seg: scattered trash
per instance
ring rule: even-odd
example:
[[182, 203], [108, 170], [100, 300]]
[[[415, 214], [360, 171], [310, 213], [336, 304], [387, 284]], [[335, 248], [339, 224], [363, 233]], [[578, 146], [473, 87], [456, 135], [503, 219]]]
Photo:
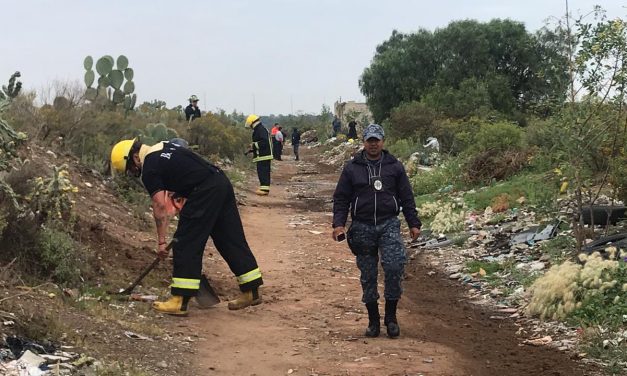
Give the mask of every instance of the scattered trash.
[[143, 336], [130, 331], [125, 331], [124, 333], [128, 338], [140, 340], [147, 340], [152, 341], [153, 339], [149, 337]]
[[526, 344], [533, 346], [544, 346], [550, 344], [553, 340], [551, 336], [544, 336], [544, 337], [533, 339], [529, 339], [522, 342]]
[[323, 234], [323, 232], [321, 231], [312, 230], [308, 230], [308, 232], [312, 234], [317, 235]]
[[145, 295], [137, 293], [134, 293], [130, 295], [130, 300], [136, 301], [147, 302], [153, 302], [157, 300], [159, 296], [155, 295]]

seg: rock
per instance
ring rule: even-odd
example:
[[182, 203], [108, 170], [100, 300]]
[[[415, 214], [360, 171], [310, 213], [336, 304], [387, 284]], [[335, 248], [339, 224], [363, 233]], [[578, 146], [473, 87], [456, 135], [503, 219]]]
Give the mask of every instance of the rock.
[[540, 261], [535, 261], [533, 262], [532, 262], [527, 266], [530, 271], [539, 271], [544, 270], [546, 266], [544, 262]]
[[454, 273], [448, 276], [450, 277], [448, 278], [453, 279], [459, 279], [461, 277], [461, 273]]
[[545, 262], [550, 261], [551, 257], [550, 255], [546, 254], [545, 254], [540, 257], [539, 261], [541, 261]]
[[158, 362], [156, 365], [161, 368], [168, 368], [168, 364], [164, 361], [160, 361], [162, 362]]

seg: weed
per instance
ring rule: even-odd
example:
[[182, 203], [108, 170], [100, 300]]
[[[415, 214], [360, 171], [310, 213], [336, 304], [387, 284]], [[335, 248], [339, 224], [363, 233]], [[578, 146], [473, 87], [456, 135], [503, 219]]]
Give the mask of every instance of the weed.
[[466, 267], [469, 273], [476, 273], [483, 269], [486, 273], [486, 275], [491, 275], [502, 270], [503, 270], [503, 266], [497, 262], [484, 261], [478, 260], [471, 260], [466, 263]]
[[593, 330], [591, 331], [584, 331], [584, 343], [581, 349], [591, 357], [595, 359], [599, 359], [605, 362], [605, 371], [607, 375], [622, 375], [627, 369], [627, 342], [614, 343], [608, 342], [615, 340], [607, 333], [602, 334], [597, 330]]
[[566, 235], [559, 235], [559, 236], [541, 243], [540, 249], [542, 253], [548, 255], [552, 264], [559, 264], [563, 262], [571, 255], [575, 248], [575, 240], [573, 237]]
[[524, 174], [520, 174], [506, 181], [496, 184], [487, 187], [465, 195], [464, 199], [469, 206], [478, 210], [482, 210], [491, 205], [496, 197], [507, 197], [507, 205], [511, 208], [519, 207], [521, 204], [516, 201], [523, 196], [529, 205], [551, 211], [554, 206], [555, 198], [558, 192], [558, 187], [545, 179], [543, 175]]

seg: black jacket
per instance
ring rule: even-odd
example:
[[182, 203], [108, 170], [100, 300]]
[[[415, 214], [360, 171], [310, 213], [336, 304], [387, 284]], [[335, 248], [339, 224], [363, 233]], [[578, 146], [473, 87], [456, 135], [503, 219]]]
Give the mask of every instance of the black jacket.
[[[363, 151], [345, 165], [333, 195], [333, 227], [340, 227], [345, 226], [349, 209], [354, 220], [371, 224], [375, 224], [381, 221], [398, 215], [401, 209], [409, 226], [420, 228], [421, 222], [418, 216], [411, 186], [403, 166], [394, 156], [384, 150], [381, 163], [381, 179], [384, 186], [380, 191], [376, 191], [369, 182], [368, 163]], [[380, 171], [377, 166], [376, 171]]]
[[299, 131], [298, 130], [294, 130], [291, 137], [292, 143], [294, 145], [298, 145], [300, 144], [300, 140], [301, 136]]
[[194, 120], [201, 117], [201, 112], [199, 108], [198, 107], [194, 108], [190, 103], [185, 109], [186, 122], [187, 121], [189, 121], [191, 117], [193, 121]]
[[252, 139], [253, 147], [253, 162], [257, 162], [265, 160], [269, 160], [273, 159], [273, 155], [271, 146], [270, 141], [270, 134], [260, 121], [253, 129]]

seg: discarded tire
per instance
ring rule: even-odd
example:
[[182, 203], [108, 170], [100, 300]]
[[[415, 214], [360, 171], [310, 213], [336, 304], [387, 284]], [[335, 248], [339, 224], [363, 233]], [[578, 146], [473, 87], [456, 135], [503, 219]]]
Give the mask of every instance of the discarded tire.
[[607, 225], [608, 223], [614, 225], [619, 221], [627, 218], [627, 207], [623, 206], [590, 206], [582, 208], [581, 214], [585, 225], [591, 225], [593, 220], [595, 225]]

